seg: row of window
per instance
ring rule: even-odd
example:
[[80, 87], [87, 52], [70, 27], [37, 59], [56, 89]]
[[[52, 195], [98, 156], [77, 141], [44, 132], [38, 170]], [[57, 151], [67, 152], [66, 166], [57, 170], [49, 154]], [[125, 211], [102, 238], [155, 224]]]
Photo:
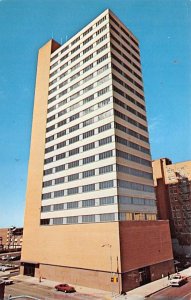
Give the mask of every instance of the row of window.
[[122, 107], [126, 110], [130, 112], [135, 115], [141, 119], [145, 120], [146, 122], [146, 116], [142, 114], [128, 105], [117, 98], [115, 97], [113, 97], [113, 102]]
[[[58, 123], [58, 127], [59, 127], [76, 119], [80, 117], [80, 113], [76, 113], [78, 114], [74, 114], [67, 119], [63, 120]], [[105, 94], [110, 91], [110, 86], [106, 87], [107, 88], [102, 89], [96, 93], [97, 97], [101, 96]], [[48, 132], [56, 128], [55, 124], [48, 127], [47, 126], [46, 132]], [[59, 117], [66, 113], [66, 110], [63, 110], [58, 113], [58, 117]], [[105, 105], [104, 99], [103, 101], [99, 106], [99, 104], [93, 108], [95, 109], [95, 107], [99, 108]], [[88, 113], [89, 113], [88, 109], [82, 112], [81, 113], [81, 117], [83, 113], [84, 116], [85, 115]], [[93, 99], [92, 94], [91, 96], [85, 99], [88, 101], [94, 100]], [[63, 125], [60, 125], [61, 124]]]
[[123, 138], [116, 135], [115, 138], [115, 140], [116, 142], [128, 147], [132, 148], [136, 150], [147, 154], [150, 155], [150, 151], [149, 149], [137, 144]]
[[[80, 49], [81, 45], [83, 46], [87, 44], [93, 39], [93, 35], [90, 36], [79, 45], [73, 49], [72, 50], [70, 53], [71, 54], [72, 54], [76, 51]], [[97, 36], [101, 33], [107, 29], [107, 25], [104, 25], [104, 26], [97, 31], [96, 31], [94, 35]], [[83, 51], [79, 53], [70, 60], [70, 63], [72, 63], [76, 60], [82, 55], [80, 54], [84, 54]], [[52, 66], [51, 64], [50, 70], [54, 69], [57, 65], [58, 67], [59, 61], [55, 62]], [[63, 60], [69, 56], [69, 53], [63, 57], [65, 58], [63, 59], [61, 57], [61, 61]], [[50, 77], [51, 77], [53, 73], [54, 76], [56, 71], [57, 72], [58, 69], [54, 71], [54, 72], [50, 73]]]
[[[62, 48], [61, 47], [61, 52], [57, 53], [57, 54], [52, 56], [51, 58], [51, 62], [52, 61], [57, 58], [60, 54], [65, 52], [65, 51], [69, 49], [69, 47], [74, 45], [78, 42], [79, 42], [81, 37], [79, 35], [78, 37], [74, 39], [71, 43], [71, 45], [67, 45], [66, 47]], [[85, 36], [93, 30], [93, 27], [92, 26], [90, 27], [85, 31], [84, 32], [82, 35], [83, 38]], [[99, 20], [96, 24], [96, 27], [100, 25], [102, 22], [106, 20], [106, 16], [105, 16]]]
[[133, 79], [128, 75], [127, 74], [126, 72], [122, 71], [122, 69], [118, 68], [116, 65], [112, 63], [112, 68], [115, 70], [130, 82], [136, 86], [143, 91], [143, 86], [142, 86]]
[[[96, 183], [80, 186], [75, 187], [67, 189], [58, 190], [53, 192], [43, 193], [42, 196], [42, 200], [52, 199], [55, 198], [59, 197], [68, 196], [81, 193], [91, 192], [116, 187], [115, 184], [115, 180], [107, 180], [109, 181], [104, 181]], [[144, 192], [153, 193], [154, 193], [154, 189], [152, 186], [123, 180], [117, 180], [117, 187], [121, 188], [126, 189]]]
[[117, 149], [116, 152], [116, 156], [125, 159], [123, 160], [132, 161], [136, 163], [150, 167], [151, 167], [151, 162], [148, 160], [144, 159], [132, 154], [127, 153]]
[[124, 87], [132, 93], [136, 95], [138, 97], [144, 101], [144, 96], [142, 95], [129, 85], [127, 84], [123, 81], [113, 74], [112, 73], [112, 78], [118, 83]]
[[44, 175], [47, 175], [63, 171], [67, 169], [71, 169], [72, 168], [77, 167], [83, 164], [87, 164], [93, 162], [97, 160], [100, 160], [108, 158], [114, 156], [113, 150], [110, 150], [103, 152], [95, 156], [94, 155], [89, 157], [84, 158], [83, 160], [79, 160], [73, 161], [69, 163], [60, 165], [56, 167], [52, 168], [51, 168], [44, 170]]
[[89, 192], [101, 190], [111, 188], [115, 187], [114, 186], [114, 180], [110, 180], [108, 181], [104, 181], [102, 182], [85, 185], [71, 188], [67, 189], [59, 190], [53, 192], [43, 193], [42, 196], [42, 200], [45, 200], [60, 197], [72, 195], [76, 194]]
[[41, 208], [41, 212], [49, 212], [66, 210], [82, 208], [93, 207], [108, 205], [117, 204], [117, 203], [121, 205], [140, 205], [151, 206], [155, 206], [155, 200], [135, 197], [123, 196], [109, 196], [105, 197], [76, 201], [62, 203], [49, 205], [43, 206]]
[[[128, 134], [135, 137], [136, 138], [145, 142], [145, 143], [149, 143], [149, 142], [148, 138], [139, 133], [136, 132], [118, 123], [115, 123], [115, 128]], [[116, 116], [123, 119], [122, 117], [123, 115], [117, 111], [115, 110], [114, 112]]]
[[[103, 90], [101, 90], [96, 93], [84, 98], [83, 100], [76, 103], [70, 106], [66, 109], [64, 109], [53, 115], [47, 118], [47, 123], [50, 122], [55, 119], [78, 108], [80, 106], [89, 102], [97, 97], [98, 97], [106, 93], [110, 90], [110, 88], [109, 86]], [[103, 100], [99, 103], [95, 104], [95, 105], [83, 110], [79, 113], [81, 117], [85, 115], [90, 111], [87, 110], [93, 111], [104, 106], [110, 102], [111, 102], [112, 99], [111, 98], [107, 98], [107, 100]], [[109, 75], [105, 76], [98, 82], [97, 81], [97, 85], [99, 85], [108, 81], [109, 79]], [[92, 84], [82, 90], [84, 94], [85, 93], [94, 88], [94, 84]], [[78, 97], [80, 94], [80, 92], [78, 92]], [[72, 117], [73, 116], [69, 117], [72, 118]]]
[[128, 36], [128, 38], [129, 38], [134, 42], [137, 47], [139, 47], [139, 45], [137, 41], [135, 40], [133, 36], [130, 35], [132, 34], [130, 34], [121, 26], [120, 25], [110, 14], [110, 18], [114, 23], [115, 24], [119, 27], [126, 36]]
[[120, 112], [115, 109], [114, 110], [114, 115], [133, 125], [143, 130], [144, 131], [148, 132], [148, 131], [147, 127], [131, 118], [124, 114]]
[[[60, 83], [56, 86], [50, 90], [49, 91], [49, 95], [54, 92], [58, 89], [63, 87], [70, 83], [75, 79], [79, 77], [80, 73], [81, 72], [77, 72], [76, 74]], [[106, 44], [100, 48], [95, 52], [95, 56], [97, 55], [106, 49], [107, 49], [108, 45], [109, 44]], [[76, 85], [70, 85], [72, 86], [68, 87], [68, 92], [73, 90], [75, 88], [80, 85], [80, 82], [78, 82], [74, 84]], [[83, 64], [84, 64], [88, 61], [93, 58], [94, 54], [93, 53], [84, 59], [83, 60]], [[57, 79], [53, 79], [55, 80], [51, 81], [49, 85], [51, 86], [53, 84], [57, 82]], [[90, 46], [86, 49], [87, 52], [87, 49], [90, 50], [91, 50], [91, 48]], [[97, 64], [101, 63], [99, 62], [101, 61], [97, 60]], [[81, 81], [81, 84], [85, 82], [86, 81]], [[62, 77], [60, 79], [60, 75], [58, 78], [59, 81]], [[83, 74], [83, 70], [81, 73]], [[93, 78], [93, 73], [92, 76]], [[92, 46], [93, 48], [93, 45]]]
[[101, 167], [97, 169], [86, 170], [86, 171], [69, 175], [64, 177], [61, 177], [43, 182], [43, 187], [47, 187], [55, 185], [69, 182], [94, 176], [109, 173], [115, 171], [123, 173], [128, 174], [139, 177], [147, 178], [148, 179], [152, 179], [152, 174], [148, 172], [146, 172], [132, 168], [124, 166], [117, 164], [115, 168], [115, 165], [109, 165]]
[[40, 221], [40, 225], [58, 225], [75, 224], [105, 222], [121, 221], [132, 220], [136, 220], [134, 221], [141, 220], [146, 221], [156, 220], [156, 215], [154, 214], [136, 212], [136, 213], [123, 212], [123, 213], [116, 214], [118, 213], [110, 213], [91, 215], [73, 216], [65, 217], [51, 218], [41, 219]]
[[118, 35], [116, 36], [119, 36], [129, 47], [130, 45], [130, 49], [131, 47], [139, 56], [139, 50], [132, 45], [133, 44], [129, 42], [121, 33], [122, 32], [120, 32], [111, 24], [110, 23], [110, 27], [113, 31], [114, 32]]
[[[70, 93], [68, 92], [72, 91], [78, 87], [82, 84], [84, 84], [84, 81], [82, 80], [78, 81], [80, 82], [75, 83], [75, 84], [70, 86], [66, 89], [57, 95], [59, 95], [59, 97], [60, 97], [67, 93]], [[64, 81], [55, 87], [50, 90], [49, 91], [48, 93], [49, 95], [55, 92], [60, 89], [64, 86], [66, 86], [69, 82], [70, 81], [66, 80]], [[104, 55], [96, 61], [97, 65], [104, 61], [105, 60], [109, 57], [108, 54], [106, 54]], [[93, 58], [93, 53], [92, 55], [87, 57], [86, 60], [87, 61]], [[52, 103], [52, 98], [51, 101]], [[84, 91], [83, 92], [84, 94]]]

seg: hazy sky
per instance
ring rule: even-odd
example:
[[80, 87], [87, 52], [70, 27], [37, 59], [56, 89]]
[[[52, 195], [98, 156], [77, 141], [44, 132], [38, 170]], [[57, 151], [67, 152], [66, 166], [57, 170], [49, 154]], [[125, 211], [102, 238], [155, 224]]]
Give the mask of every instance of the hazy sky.
[[191, 113], [191, 0], [29, 0], [0, 0], [0, 102], [1, 106], [0, 113], [0, 154], [1, 168], [0, 177], [0, 227], [23, 226], [28, 161], [29, 157], [30, 140], [37, 55], [38, 49], [52, 37], [59, 42], [66, 41], [106, 9], [110, 8], [133, 33], [139, 39], [149, 128], [152, 158], [168, 157], [174, 162], [191, 160], [191, 141], [190, 137], [191, 127], [190, 119]]

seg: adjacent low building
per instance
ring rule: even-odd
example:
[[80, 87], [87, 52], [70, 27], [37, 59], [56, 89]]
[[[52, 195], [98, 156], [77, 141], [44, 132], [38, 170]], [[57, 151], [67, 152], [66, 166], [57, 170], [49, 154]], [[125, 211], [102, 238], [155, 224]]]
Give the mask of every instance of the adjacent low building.
[[0, 246], [1, 250], [11, 250], [15, 249], [16, 250], [20, 250], [22, 246], [23, 232], [23, 228], [19, 227], [12, 227], [8, 228], [0, 228]]
[[173, 243], [173, 248], [175, 253], [186, 254], [190, 253], [191, 249], [191, 161], [188, 161], [176, 163], [173, 164], [170, 159], [164, 158], [159, 159], [152, 162], [153, 168], [154, 182], [156, 191], [158, 214], [158, 219], [165, 220], [169, 219], [170, 223], [171, 234]]

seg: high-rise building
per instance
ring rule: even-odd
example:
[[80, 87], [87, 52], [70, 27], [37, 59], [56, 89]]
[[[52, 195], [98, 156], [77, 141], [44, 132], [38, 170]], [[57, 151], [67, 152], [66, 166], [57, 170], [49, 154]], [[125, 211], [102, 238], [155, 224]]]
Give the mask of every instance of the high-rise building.
[[169, 159], [165, 158], [161, 158], [161, 159], [153, 161], [152, 166], [153, 164], [154, 185], [155, 185], [157, 200], [158, 218], [162, 220], [169, 219], [170, 221], [171, 236], [173, 241], [173, 247], [175, 254], [190, 254], [191, 248], [191, 161], [188, 161], [176, 163], [173, 164]]
[[[62, 46], [52, 40], [39, 50], [30, 155], [22, 257], [22, 272], [27, 275], [38, 276], [109, 289], [112, 275], [118, 276], [118, 283], [113, 288], [126, 290], [152, 280], [173, 269], [169, 230], [167, 221], [156, 222], [156, 209], [149, 142], [138, 40], [134, 36], [118, 19], [111, 11], [106, 10]], [[141, 254], [143, 246], [145, 251]]]

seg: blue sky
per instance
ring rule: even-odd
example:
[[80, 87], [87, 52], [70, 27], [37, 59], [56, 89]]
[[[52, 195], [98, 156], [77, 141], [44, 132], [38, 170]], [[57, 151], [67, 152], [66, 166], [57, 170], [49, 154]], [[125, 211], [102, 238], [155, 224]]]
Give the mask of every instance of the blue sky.
[[152, 158], [169, 157], [174, 162], [191, 160], [191, 141], [190, 137], [191, 127], [190, 123], [191, 109], [191, 0], [69, 0], [0, 0], [0, 102], [1, 106], [0, 113], [0, 155], [1, 159], [0, 186], [0, 227], [23, 226], [23, 221], [30, 142], [37, 55], [38, 49], [52, 37], [59, 42], [71, 37], [106, 9], [110, 8], [135, 35], [139, 39], [140, 45], [143, 75], [149, 127]]

